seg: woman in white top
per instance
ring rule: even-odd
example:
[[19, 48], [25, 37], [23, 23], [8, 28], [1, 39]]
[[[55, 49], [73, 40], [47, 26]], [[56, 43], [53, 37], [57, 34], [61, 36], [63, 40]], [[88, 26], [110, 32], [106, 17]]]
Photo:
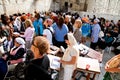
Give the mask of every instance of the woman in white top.
[[26, 29], [24, 35], [20, 35], [20, 36], [25, 38], [26, 44], [26, 48], [29, 49], [30, 49], [32, 40], [33, 40], [34, 32], [35, 30], [30, 19], [28, 19], [25, 21], [25, 25]]
[[76, 48], [77, 43], [72, 33], [66, 33], [68, 34], [64, 36], [66, 37], [63, 38], [65, 38], [65, 42], [66, 42], [68, 46], [65, 52], [61, 61], [60, 61], [62, 64], [64, 69], [64, 73], [63, 80], [71, 80], [72, 78], [73, 71], [75, 70], [77, 62], [79, 55], [79, 51], [77, 47]]

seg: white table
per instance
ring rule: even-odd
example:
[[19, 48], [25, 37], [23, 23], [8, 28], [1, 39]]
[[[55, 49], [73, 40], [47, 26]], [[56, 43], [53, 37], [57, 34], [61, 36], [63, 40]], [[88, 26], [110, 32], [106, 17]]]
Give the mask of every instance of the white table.
[[[99, 61], [96, 59], [89, 58], [83, 57], [79, 57], [78, 61], [77, 62], [77, 68], [74, 73], [73, 76], [75, 76], [76, 71], [83, 71], [88, 73], [87, 78], [86, 76], [86, 80], [89, 80], [90, 78], [90, 74], [93, 73], [94, 73], [93, 78], [91, 79], [95, 80], [94, 79], [96, 75], [96, 74], [100, 74], [101, 70], [100, 72], [100, 68]], [[90, 66], [90, 68], [88, 69], [86, 69], [86, 65], [89, 64]]]

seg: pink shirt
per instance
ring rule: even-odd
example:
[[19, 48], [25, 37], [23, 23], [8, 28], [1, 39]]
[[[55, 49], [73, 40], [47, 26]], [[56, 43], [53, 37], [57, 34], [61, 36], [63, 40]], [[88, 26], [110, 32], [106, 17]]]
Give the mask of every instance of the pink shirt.
[[28, 27], [25, 31], [24, 35], [21, 35], [21, 37], [24, 37], [26, 41], [32, 41], [34, 34], [35, 29], [30, 27]]

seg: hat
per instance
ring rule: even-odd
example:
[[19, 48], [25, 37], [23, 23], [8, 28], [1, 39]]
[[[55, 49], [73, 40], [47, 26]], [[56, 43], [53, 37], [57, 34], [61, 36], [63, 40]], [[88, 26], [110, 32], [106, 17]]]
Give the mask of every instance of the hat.
[[16, 42], [22, 45], [26, 44], [25, 43], [24, 39], [20, 37], [17, 37], [15, 40]]
[[93, 21], [100, 22], [100, 20], [96, 18], [97, 19], [93, 19], [95, 20]]
[[87, 17], [83, 17], [82, 20], [83, 21], [88, 23], [89, 21], [89, 19]]

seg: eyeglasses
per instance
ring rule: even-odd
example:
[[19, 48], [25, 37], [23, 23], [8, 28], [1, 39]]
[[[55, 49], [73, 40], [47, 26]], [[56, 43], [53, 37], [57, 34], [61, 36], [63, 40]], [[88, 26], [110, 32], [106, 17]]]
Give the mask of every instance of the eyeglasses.
[[32, 48], [35, 52], [37, 48], [39, 51], [38, 46], [35, 45], [33, 40], [32, 45], [33, 47]]
[[37, 47], [34, 43], [34, 41], [32, 41], [32, 45], [37, 48]]
[[33, 46], [37, 48], [38, 47], [34, 44], [32, 44]]
[[40, 53], [40, 48], [39, 50], [38, 46], [35, 45], [33, 41], [32, 44], [32, 46], [34, 46], [33, 50], [36, 51], [36, 49], [38, 49]]

